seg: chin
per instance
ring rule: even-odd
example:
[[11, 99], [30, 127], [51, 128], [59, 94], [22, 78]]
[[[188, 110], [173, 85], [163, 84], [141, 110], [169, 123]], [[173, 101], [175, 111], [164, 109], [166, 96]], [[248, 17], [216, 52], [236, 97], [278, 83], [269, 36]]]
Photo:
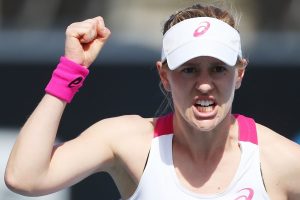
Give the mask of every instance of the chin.
[[193, 124], [193, 126], [197, 129], [202, 132], [209, 132], [213, 131], [216, 127], [218, 123], [215, 120], [217, 119], [209, 119], [205, 120], [200, 120], [202, 121], [196, 120]]

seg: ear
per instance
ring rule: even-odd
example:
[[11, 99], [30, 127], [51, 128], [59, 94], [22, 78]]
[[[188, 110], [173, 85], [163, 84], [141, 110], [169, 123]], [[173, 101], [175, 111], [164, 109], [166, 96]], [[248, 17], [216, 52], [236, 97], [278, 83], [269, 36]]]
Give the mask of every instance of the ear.
[[236, 81], [235, 88], [235, 89], [239, 89], [241, 86], [242, 81], [245, 73], [246, 68], [248, 64], [247, 60], [246, 59], [242, 59], [241, 64], [241, 66], [237, 66], [237, 76], [238, 76]]
[[162, 83], [165, 90], [169, 92], [171, 91], [170, 85], [168, 80], [167, 73], [169, 69], [165, 66], [164, 67], [161, 61], [157, 61], [156, 64], [157, 70], [160, 77], [161, 83]]

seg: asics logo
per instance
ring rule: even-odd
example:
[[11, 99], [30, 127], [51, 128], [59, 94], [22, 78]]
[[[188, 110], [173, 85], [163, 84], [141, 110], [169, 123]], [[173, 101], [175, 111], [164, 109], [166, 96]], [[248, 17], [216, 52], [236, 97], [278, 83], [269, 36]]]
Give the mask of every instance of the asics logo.
[[194, 32], [193, 35], [194, 37], [198, 37], [206, 33], [207, 31], [210, 27], [210, 23], [206, 21], [203, 22], [202, 21]]
[[254, 195], [254, 190], [251, 188], [246, 188], [239, 190], [237, 193], [241, 195], [234, 199], [235, 200], [252, 200], [252, 199]]
[[71, 81], [68, 85], [69, 88], [71, 88], [75, 87], [82, 82], [83, 78], [81, 77], [79, 77]]

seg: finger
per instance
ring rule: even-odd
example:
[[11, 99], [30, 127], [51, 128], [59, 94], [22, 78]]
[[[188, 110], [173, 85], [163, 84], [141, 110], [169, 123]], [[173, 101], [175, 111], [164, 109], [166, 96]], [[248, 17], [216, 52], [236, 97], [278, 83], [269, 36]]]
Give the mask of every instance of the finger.
[[70, 25], [67, 29], [66, 33], [67, 37], [71, 37], [76, 38], [82, 43], [88, 43], [94, 40], [97, 36], [97, 20], [93, 19], [89, 19], [82, 22], [77, 22]]
[[83, 22], [83, 26], [85, 27], [85, 31], [83, 35], [81, 36], [80, 41], [82, 43], [89, 43], [96, 39], [97, 37], [97, 27], [98, 21], [95, 19], [88, 19]]
[[104, 42], [108, 39], [111, 34], [111, 31], [106, 27], [104, 27], [101, 31], [99, 35], [98, 33], [99, 37], [98, 39], [103, 42]]
[[106, 39], [108, 37], [108, 33], [110, 32], [105, 26], [105, 24], [103, 18], [100, 16], [90, 19], [84, 21], [84, 24], [88, 26], [87, 27], [88, 29], [86, 33], [82, 35], [81, 42], [86, 43], [87, 43], [91, 42], [97, 38], [97, 39], [102, 38]]
[[97, 33], [100, 38], [104, 40], [106, 40], [109, 36], [111, 34], [110, 30], [106, 27], [103, 19], [101, 16], [99, 16], [93, 19], [96, 19], [98, 23], [97, 24]]
[[80, 40], [83, 43], [89, 43], [96, 39], [100, 39], [101, 41], [105, 41], [109, 36], [111, 34], [110, 30], [106, 27], [104, 21], [102, 17], [99, 16], [92, 19], [86, 20], [85, 22], [87, 26], [88, 30], [83, 34]]
[[96, 28], [92, 28], [94, 29], [89, 29], [81, 36], [80, 41], [82, 43], [89, 43], [96, 39], [97, 37], [97, 33]]

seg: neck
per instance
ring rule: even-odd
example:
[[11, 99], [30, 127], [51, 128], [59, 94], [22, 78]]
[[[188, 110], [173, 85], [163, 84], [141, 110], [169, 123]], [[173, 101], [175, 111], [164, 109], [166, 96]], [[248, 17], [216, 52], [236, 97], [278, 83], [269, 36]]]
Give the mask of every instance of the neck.
[[238, 142], [238, 126], [236, 125], [234, 117], [229, 113], [213, 130], [209, 131], [202, 131], [188, 123], [185, 119], [177, 117], [181, 115], [176, 115], [174, 118], [174, 138], [173, 142], [174, 148], [179, 148], [183, 150], [189, 154], [193, 160], [207, 160], [221, 156], [226, 151], [228, 151], [237, 146]]

